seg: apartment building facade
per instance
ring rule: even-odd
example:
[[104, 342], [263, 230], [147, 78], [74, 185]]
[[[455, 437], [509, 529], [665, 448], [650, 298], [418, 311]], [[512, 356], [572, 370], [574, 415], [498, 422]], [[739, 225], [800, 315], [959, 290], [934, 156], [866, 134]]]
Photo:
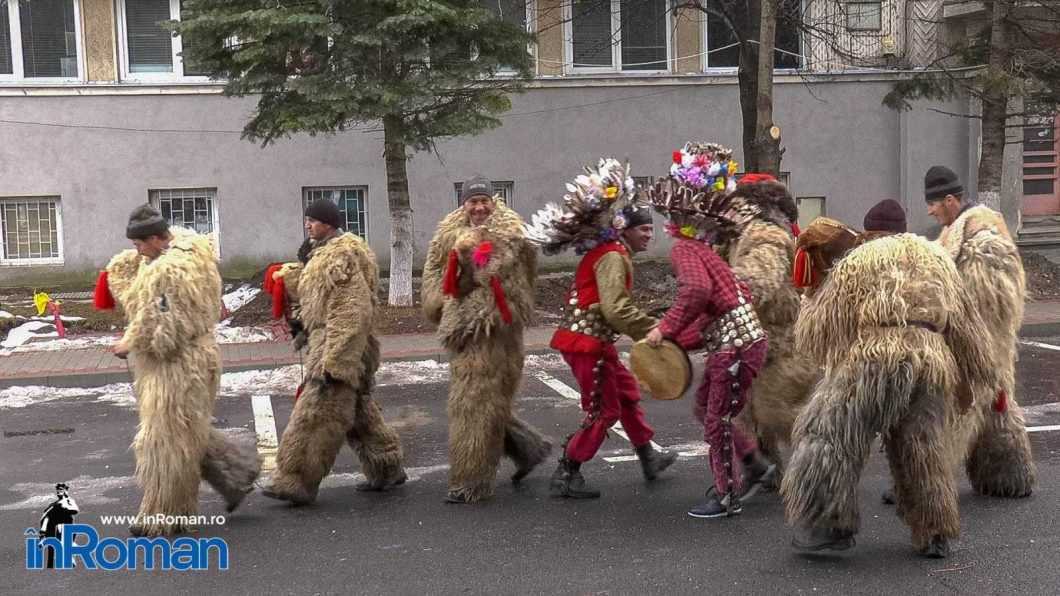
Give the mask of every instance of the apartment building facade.
[[[290, 258], [303, 237], [301, 212], [306, 202], [326, 197], [339, 202], [350, 230], [365, 237], [386, 266], [390, 243], [381, 133], [371, 126], [330, 136], [297, 136], [264, 148], [239, 137], [255, 99], [223, 97], [222, 86], [182, 60], [182, 40], [167, 33], [158, 23], [180, 17], [180, 0], [0, 0], [0, 277], [12, 280], [48, 271], [80, 271], [98, 268], [127, 243], [122, 234], [127, 213], [137, 204], [152, 202], [174, 223], [216, 235], [222, 263]], [[440, 141], [437, 154], [417, 153], [410, 162], [409, 175], [419, 261], [437, 222], [455, 206], [459, 182], [477, 172], [490, 177], [508, 202], [525, 216], [563, 195], [565, 181], [603, 154], [630, 160], [642, 183], [666, 173], [671, 150], [694, 138], [742, 147], [735, 46], [724, 25], [701, 11], [672, 10], [670, 0], [614, 0], [589, 4], [567, 0], [483, 0], [499, 16], [535, 30], [536, 78], [525, 93], [515, 96], [501, 127], [477, 136]], [[969, 110], [968, 101], [918, 105], [910, 112], [894, 112], [880, 103], [904, 68], [929, 63], [938, 45], [942, 1], [837, 2], [840, 12], [807, 11], [836, 30], [826, 45], [787, 29], [779, 33], [773, 110], [786, 147], [781, 170], [799, 200], [804, 220], [823, 213], [859, 225], [864, 212], [880, 198], [897, 198], [906, 205], [913, 229], [926, 232], [931, 225], [922, 200], [922, 175], [931, 164], [947, 164], [974, 185], [979, 130], [973, 120], [945, 115]], [[651, 251], [664, 255], [669, 243], [660, 238]]]

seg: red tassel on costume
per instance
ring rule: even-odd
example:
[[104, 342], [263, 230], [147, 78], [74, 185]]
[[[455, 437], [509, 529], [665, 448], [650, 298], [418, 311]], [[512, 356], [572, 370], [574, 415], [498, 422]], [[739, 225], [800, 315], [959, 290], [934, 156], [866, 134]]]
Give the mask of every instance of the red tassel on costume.
[[814, 278], [812, 267], [812, 263], [809, 253], [802, 249], [797, 249], [794, 260], [793, 277], [793, 284], [799, 288], [809, 287], [813, 284]]
[[268, 265], [265, 272], [265, 276], [263, 282], [263, 290], [267, 293], [271, 295], [273, 291], [273, 285], [275, 281], [273, 278], [273, 274], [281, 269], [283, 265], [282, 263], [273, 263]]
[[300, 383], [296, 390], [294, 400], [296, 403], [301, 394], [304, 388], [305, 384], [303, 381], [302, 383]]
[[801, 229], [797, 223], [793, 222], [791, 225], [791, 230], [793, 234], [797, 239], [801, 233]]
[[274, 279], [270, 285], [272, 301], [272, 315], [275, 320], [283, 317], [286, 307], [286, 296], [284, 279]]
[[512, 315], [507, 303], [505, 294], [502, 286], [499, 280], [495, 275], [491, 279], [491, 285], [495, 299], [503, 321], [507, 324], [512, 324]]
[[489, 262], [492, 252], [493, 247], [491, 241], [484, 241], [478, 245], [475, 251], [472, 255], [472, 262], [479, 268], [485, 267]]
[[739, 179], [739, 184], [754, 184], [762, 182], [767, 182], [776, 181], [776, 179], [773, 175], [766, 173], [757, 173], [753, 172], [751, 173], [747, 173]]
[[456, 297], [458, 292], [458, 267], [459, 269], [458, 255], [456, 250], [451, 250], [449, 254], [443, 280], [442, 288], [443, 294]]
[[112, 310], [116, 305], [114, 298], [109, 289], [108, 272], [105, 270], [100, 272], [94, 291], [93, 302], [95, 308], [99, 310]]
[[1007, 410], [1007, 393], [1003, 390], [999, 390], [995, 401], [993, 405], [993, 410], [998, 413], [1005, 413]]

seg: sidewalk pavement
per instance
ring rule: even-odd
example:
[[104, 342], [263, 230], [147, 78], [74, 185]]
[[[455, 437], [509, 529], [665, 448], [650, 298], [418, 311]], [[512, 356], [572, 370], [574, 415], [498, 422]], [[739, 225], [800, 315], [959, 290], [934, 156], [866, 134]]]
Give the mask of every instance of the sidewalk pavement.
[[[131, 378], [125, 362], [115, 357], [104, 347], [82, 349], [16, 353], [0, 358], [0, 389], [13, 386], [40, 385], [56, 387], [93, 387], [113, 383], [130, 382]], [[299, 357], [289, 341], [234, 344], [221, 344], [221, 353], [225, 372], [272, 368], [299, 363]], [[383, 360], [407, 360], [430, 359], [445, 361], [449, 357], [433, 333], [380, 336], [380, 341]], [[1020, 335], [1024, 337], [1060, 336], [1060, 301], [1028, 302], [1025, 311], [1024, 322]], [[525, 343], [527, 353], [546, 352], [554, 327], [537, 327], [526, 330]]]

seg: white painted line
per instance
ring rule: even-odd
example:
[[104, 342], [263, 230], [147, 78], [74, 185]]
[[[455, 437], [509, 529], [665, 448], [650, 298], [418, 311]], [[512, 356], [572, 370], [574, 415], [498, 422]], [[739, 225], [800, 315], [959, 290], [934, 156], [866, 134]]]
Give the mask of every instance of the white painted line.
[[1048, 426], [1044, 426], [1026, 427], [1026, 430], [1028, 433], [1037, 432], [1053, 431], [1060, 430], [1060, 425], [1050, 425]]
[[269, 475], [275, 468], [278, 449], [278, 441], [276, 428], [270, 395], [253, 395], [252, 400], [255, 428], [257, 438], [256, 445], [262, 460], [261, 472], [263, 476]]
[[1034, 347], [1055, 351], [1060, 351], [1060, 346], [1058, 346], [1046, 343], [1032, 341], [1020, 340], [1019, 339], [1019, 343], [1029, 346]]
[[[581, 393], [562, 382], [544, 371], [534, 371], [534, 376], [562, 396], [569, 399], [581, 401]], [[616, 422], [610, 429], [628, 442], [630, 441], [628, 436], [622, 427], [620, 422]], [[652, 447], [657, 450], [663, 449], [657, 443], [651, 441]], [[612, 461], [609, 459], [605, 458], [606, 461]], [[628, 461], [626, 460], [617, 460], [620, 461]]]

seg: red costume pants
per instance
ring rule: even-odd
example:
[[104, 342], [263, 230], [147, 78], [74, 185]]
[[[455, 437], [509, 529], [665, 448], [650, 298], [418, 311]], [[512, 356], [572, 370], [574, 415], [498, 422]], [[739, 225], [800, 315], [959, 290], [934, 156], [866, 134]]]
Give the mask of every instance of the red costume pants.
[[710, 465], [718, 498], [739, 489], [740, 474], [735, 472], [745, 456], [757, 452], [757, 444], [754, 438], [744, 435], [732, 421], [745, 406], [752, 382], [765, 362], [768, 341], [761, 340], [739, 352], [730, 350], [713, 353], [707, 356], [704, 379], [696, 394], [695, 416], [704, 425], [706, 442], [710, 445]]
[[620, 361], [613, 345], [606, 344], [600, 354], [561, 352], [572, 371], [581, 391], [581, 404], [586, 416], [581, 428], [568, 440], [565, 457], [581, 463], [590, 460], [597, 452], [607, 435], [607, 430], [617, 421], [621, 421], [624, 430], [635, 448], [649, 443], [655, 433], [647, 423], [640, 405], [640, 394], [636, 380]]

